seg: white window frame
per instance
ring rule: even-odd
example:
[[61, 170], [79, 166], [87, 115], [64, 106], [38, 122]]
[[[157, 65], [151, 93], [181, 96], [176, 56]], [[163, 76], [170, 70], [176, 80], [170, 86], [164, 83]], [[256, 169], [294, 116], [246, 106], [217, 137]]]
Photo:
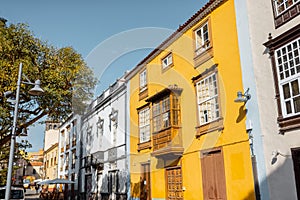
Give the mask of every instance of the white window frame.
[[139, 141], [140, 143], [144, 143], [150, 141], [150, 108], [148, 107], [139, 111], [138, 116], [139, 114]]
[[[282, 114], [284, 118], [294, 116], [300, 114], [300, 111], [295, 112], [295, 108], [296, 98], [300, 98], [300, 90], [299, 92], [300, 86], [300, 38], [298, 38], [286, 44], [275, 50], [275, 58], [279, 89]], [[298, 94], [293, 94], [292, 83], [296, 83], [294, 82], [298, 82]], [[285, 98], [285, 94], [284, 89], [285, 86], [288, 86], [289, 93], [289, 97]], [[289, 101], [291, 108], [291, 113], [287, 113], [287, 105]]]
[[199, 122], [200, 126], [203, 125], [210, 123], [220, 118], [220, 107], [218, 89], [218, 84], [217, 73], [214, 73], [200, 80], [196, 83], [197, 95], [198, 110]]
[[166, 57], [162, 59], [162, 69], [166, 69], [167, 68], [173, 64], [173, 57], [171, 52], [170, 54], [166, 56]]
[[140, 73], [140, 92], [141, 92], [147, 89], [147, 70], [146, 69], [144, 70]]
[[[210, 46], [210, 41], [209, 24], [207, 20], [202, 26], [195, 30], [194, 34], [195, 34], [195, 48], [196, 55], [198, 55], [207, 50]], [[200, 35], [198, 34], [200, 31]], [[204, 38], [207, 37], [207, 39]], [[206, 26], [206, 31], [205, 29]]]
[[[278, 2], [278, 0], [274, 0], [274, 4], [276, 12], [276, 14], [277, 16], [282, 14], [283, 13], [288, 10], [297, 3], [300, 1], [298, 0], [282, 0], [282, 2]], [[283, 7], [283, 10], [281, 11], [279, 11], [279, 7]], [[293, 3], [289, 5], [288, 4], [289, 2]]]

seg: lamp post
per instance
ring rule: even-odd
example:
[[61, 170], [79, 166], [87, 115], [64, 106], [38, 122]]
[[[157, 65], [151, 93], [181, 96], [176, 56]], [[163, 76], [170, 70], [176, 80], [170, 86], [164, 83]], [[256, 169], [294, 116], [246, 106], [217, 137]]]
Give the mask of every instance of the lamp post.
[[20, 93], [20, 89], [21, 83], [27, 84], [34, 85], [34, 89], [33, 87], [30, 91], [29, 89], [29, 94], [34, 95], [41, 95], [44, 91], [39, 87], [40, 81], [38, 80], [34, 82], [36, 83], [26, 82], [22, 82], [22, 63], [20, 63], [19, 68], [17, 85], [16, 98], [14, 108], [14, 113], [12, 130], [11, 137], [10, 149], [8, 166], [7, 179], [6, 185], [5, 200], [9, 200], [10, 198], [11, 183], [12, 179], [13, 165], [14, 155], [16, 136], [16, 130], [18, 114], [19, 97]]

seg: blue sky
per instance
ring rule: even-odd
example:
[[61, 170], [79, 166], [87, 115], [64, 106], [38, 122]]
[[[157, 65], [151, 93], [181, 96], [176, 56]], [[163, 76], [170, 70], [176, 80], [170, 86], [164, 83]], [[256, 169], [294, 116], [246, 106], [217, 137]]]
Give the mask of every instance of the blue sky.
[[[198, 10], [208, 1], [206, 0], [153, 0], [149, 1], [141, 0], [109, 0], [111, 1], [97, 0], [82, 1], [76, 0], [66, 0], [62, 1], [56, 0], [49, 1], [41, 0], [12, 0], [1, 2], [0, 11], [0, 17], [6, 18], [9, 23], [26, 23], [36, 36], [54, 46], [58, 47], [71, 46], [79, 53], [80, 53], [90, 67], [94, 70], [95, 74], [99, 81], [95, 93], [96, 97], [127, 70], [131, 69], [143, 59], [153, 48], [157, 46]], [[27, 139], [32, 143], [33, 147], [28, 151], [36, 151], [43, 147], [43, 137], [44, 127], [41, 125], [36, 125], [29, 130], [29, 135]]]

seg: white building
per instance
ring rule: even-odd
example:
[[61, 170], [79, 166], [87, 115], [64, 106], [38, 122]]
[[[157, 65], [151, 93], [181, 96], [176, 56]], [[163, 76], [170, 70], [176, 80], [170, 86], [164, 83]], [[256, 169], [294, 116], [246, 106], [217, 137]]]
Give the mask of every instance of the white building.
[[58, 178], [67, 179], [75, 182], [75, 184], [66, 184], [64, 188], [70, 199], [74, 199], [78, 198], [78, 188], [79, 190], [78, 181], [78, 176], [80, 160], [79, 161], [80, 151], [80, 133], [81, 119], [79, 115], [73, 114], [64, 122], [63, 122], [59, 129], [59, 140], [58, 147], [59, 145], [58, 174]]
[[250, 0], [235, 0], [237, 23], [237, 29], [239, 41], [241, 64], [243, 74], [244, 92], [248, 89], [252, 97], [246, 104], [247, 110], [247, 125], [253, 137], [253, 152], [256, 157], [257, 164], [256, 165], [259, 190], [256, 191], [259, 198], [276, 200], [291, 199], [300, 199], [300, 89], [299, 91], [300, 80], [300, 1], [294, 0], [262, 0], [254, 2]]
[[94, 200], [96, 197], [104, 199], [127, 199], [127, 194], [129, 186], [128, 179], [128, 160], [129, 136], [127, 133], [127, 120], [129, 119], [127, 116], [127, 93], [125, 79], [119, 79], [113, 84], [96, 99], [92, 102], [82, 120], [82, 144], [83, 150], [82, 155], [81, 182], [82, 180], [81, 192], [82, 194], [81, 199], [92, 197]]

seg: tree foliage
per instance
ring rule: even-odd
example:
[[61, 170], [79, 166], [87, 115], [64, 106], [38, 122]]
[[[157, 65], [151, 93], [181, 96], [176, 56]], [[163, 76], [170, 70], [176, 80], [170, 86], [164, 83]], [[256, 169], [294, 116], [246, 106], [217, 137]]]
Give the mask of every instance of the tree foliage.
[[10, 91], [16, 91], [18, 75], [19, 64], [23, 62], [23, 75], [22, 80], [27, 82], [26, 77], [31, 81], [39, 79], [41, 82], [41, 86], [46, 93], [42, 96], [31, 96], [27, 93], [33, 85], [21, 84], [19, 110], [17, 132], [17, 136], [25, 128], [33, 124], [46, 115], [53, 120], [60, 121], [64, 119], [72, 112], [79, 113], [83, 111], [86, 104], [90, 101], [93, 96], [93, 92], [96, 81], [95, 77], [82, 58], [72, 47], [56, 48], [42, 41], [33, 34], [25, 24], [13, 24], [7, 25], [3, 19], [0, 19], [0, 67], [1, 71], [0, 76], [0, 147], [6, 144], [10, 139], [10, 135], [12, 124], [14, 103], [8, 102], [3, 92]]

